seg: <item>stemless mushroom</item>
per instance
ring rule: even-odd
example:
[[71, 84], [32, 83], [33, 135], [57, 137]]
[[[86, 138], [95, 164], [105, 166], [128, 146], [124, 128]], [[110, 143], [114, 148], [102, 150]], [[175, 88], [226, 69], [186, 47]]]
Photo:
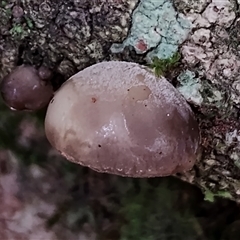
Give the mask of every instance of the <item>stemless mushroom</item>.
[[49, 105], [45, 121], [45, 127], [46, 135], [51, 144], [64, 156], [71, 161], [91, 168], [97, 171], [132, 177], [146, 177], [165, 176], [191, 169], [196, 161], [199, 145], [199, 130], [198, 125], [188, 104], [180, 94], [166, 79], [156, 77], [151, 71], [144, 67], [134, 63], [112, 61], [99, 63], [85, 69], [73, 76], [67, 81], [62, 86], [56, 93]]
[[2, 97], [5, 102], [11, 109], [16, 110], [37, 110], [47, 106], [53, 95], [53, 89], [49, 81], [46, 81], [46, 79], [42, 79], [40, 75], [41, 75], [39, 71], [32, 66], [21, 65], [17, 67], [8, 75], [3, 79], [0, 86], [1, 90]]

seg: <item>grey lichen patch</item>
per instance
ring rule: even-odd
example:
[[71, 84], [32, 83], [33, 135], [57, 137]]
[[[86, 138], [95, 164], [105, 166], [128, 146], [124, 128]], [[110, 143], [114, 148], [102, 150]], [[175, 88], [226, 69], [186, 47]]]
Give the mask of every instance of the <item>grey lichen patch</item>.
[[112, 52], [119, 52], [123, 50], [127, 46], [132, 46], [138, 54], [148, 53], [147, 58], [149, 62], [155, 56], [161, 59], [170, 57], [177, 51], [178, 47], [186, 38], [191, 28], [191, 22], [182, 15], [177, 13], [174, 8], [172, 2], [168, 0], [161, 0], [157, 1], [151, 0], [145, 0], [140, 2], [138, 6], [135, 10], [132, 17], [132, 26], [129, 34], [127, 38], [122, 44], [113, 44], [111, 48]]
[[207, 5], [210, 1], [208, 0], [173, 0], [174, 7], [180, 12], [184, 13], [193, 12], [197, 13], [201, 13], [203, 10]]
[[[187, 10], [188, 8], [188, 10], [184, 12], [187, 18], [192, 21], [195, 27], [210, 27], [212, 24], [226, 27], [230, 27], [234, 20], [236, 16], [236, 12], [237, 8], [236, 2], [233, 0], [223, 0], [221, 1], [215, 0], [209, 1], [211, 0], [201, 0], [193, 1], [196, 3], [191, 5], [190, 7], [192, 1], [190, 0], [184, 0], [182, 4], [177, 5], [175, 3], [175, 7], [180, 11], [184, 11], [184, 8], [180, 6], [188, 4]], [[176, 1], [178, 0], [173, 1], [176, 3]]]
[[236, 166], [240, 169], [240, 130], [238, 129], [234, 129], [233, 131], [229, 132], [226, 133], [226, 143], [229, 147], [234, 146], [233, 149], [233, 150], [230, 155], [230, 157], [234, 162]]
[[[223, 195], [239, 201], [239, 181], [240, 177], [239, 142], [239, 136], [240, 126], [239, 122], [240, 102], [240, 80], [239, 75], [240, 65], [238, 24], [237, 1], [226, 0], [220, 1], [215, 0], [211, 1], [195, 1], [195, 5], [192, 1], [185, 0], [177, 6], [177, 0], [173, 1], [178, 11], [184, 12], [185, 16], [192, 21], [193, 27], [190, 35], [180, 48], [180, 52], [182, 55], [182, 63], [190, 72], [185, 70], [178, 76], [178, 80], [182, 94], [197, 106], [198, 110], [197, 114], [202, 132], [202, 140], [203, 152], [202, 157], [197, 166], [200, 177], [195, 177], [194, 182], [200, 186], [203, 190], [207, 189], [214, 195], [220, 195], [217, 193], [228, 193]], [[188, 6], [189, 11], [184, 11], [182, 6]], [[202, 98], [194, 98], [195, 93]]]
[[[238, 84], [239, 78], [240, 60], [237, 48], [239, 48], [237, 44], [234, 45], [230, 37], [236, 39], [237, 27], [238, 26], [237, 21], [233, 26], [233, 23], [236, 17], [235, 8], [235, 3], [232, 1], [223, 0], [225, 1], [212, 1], [205, 9], [201, 15], [189, 14], [189, 18], [192, 17], [194, 26], [196, 29], [189, 38], [183, 45], [181, 50], [183, 55], [183, 60], [188, 66], [195, 67], [199, 65], [198, 69], [203, 71], [205, 76], [215, 85], [225, 85], [219, 87], [223, 89], [225, 88], [232, 93], [229, 98], [235, 103], [239, 105], [239, 88]], [[231, 25], [230, 32], [228, 28]], [[211, 25], [211, 32], [209, 28]]]
[[[196, 28], [196, 29], [188, 40], [182, 46], [183, 61], [193, 68], [200, 64], [200, 70], [203, 70], [205, 76], [215, 85], [221, 85], [220, 88], [225, 91], [229, 91], [232, 93], [229, 97], [234, 104], [239, 104], [239, 86], [238, 84], [239, 80], [240, 58], [237, 50], [238, 46], [232, 44], [231, 36], [236, 36], [237, 28], [237, 24], [232, 25], [235, 19], [234, 3], [230, 1], [220, 1], [222, 2], [213, 1], [203, 12], [201, 18], [197, 17], [193, 22]], [[230, 31], [226, 28], [232, 26]], [[212, 31], [208, 30], [211, 25]], [[212, 19], [209, 19], [210, 15]]]
[[236, 6], [235, 1], [229, 0], [220, 0], [222, 1], [217, 0], [213, 0], [207, 7], [202, 14], [203, 18], [207, 19], [208, 20], [210, 24], [215, 24], [223, 26], [226, 28], [230, 26], [233, 22], [236, 16], [235, 11], [237, 10]]

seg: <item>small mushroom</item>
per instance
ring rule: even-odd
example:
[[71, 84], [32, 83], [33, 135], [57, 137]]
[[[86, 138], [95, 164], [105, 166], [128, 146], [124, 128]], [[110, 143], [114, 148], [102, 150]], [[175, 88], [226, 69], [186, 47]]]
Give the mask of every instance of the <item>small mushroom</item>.
[[64, 156], [71, 161], [91, 168], [97, 171], [131, 177], [148, 177], [165, 176], [191, 169], [196, 161], [199, 147], [199, 128], [192, 111], [186, 101], [174, 87], [163, 77], [157, 78], [149, 69], [134, 63], [112, 61], [99, 63], [85, 69], [73, 76], [57, 91], [48, 108], [45, 121], [45, 127], [46, 135], [51, 144]]
[[47, 106], [53, 95], [53, 89], [49, 81], [40, 77], [41, 74], [44, 75], [41, 67], [41, 73], [32, 66], [21, 65], [17, 67], [8, 75], [3, 79], [0, 86], [2, 97], [5, 102], [11, 109], [16, 110], [37, 110]]

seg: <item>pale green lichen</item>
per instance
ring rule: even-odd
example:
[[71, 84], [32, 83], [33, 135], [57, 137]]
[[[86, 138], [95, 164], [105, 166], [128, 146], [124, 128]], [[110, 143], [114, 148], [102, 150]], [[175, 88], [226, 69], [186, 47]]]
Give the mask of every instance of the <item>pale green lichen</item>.
[[202, 92], [201, 94], [202, 88], [202, 86], [200, 82], [200, 79], [197, 78], [194, 73], [188, 70], [187, 70], [183, 72], [178, 76], [178, 81], [179, 81], [181, 85], [177, 88], [186, 99], [187, 100], [197, 105], [201, 105], [203, 101]]
[[121, 44], [113, 44], [111, 48], [112, 52], [119, 52], [123, 50], [127, 46], [133, 46], [135, 50], [138, 54], [142, 54], [148, 52], [147, 59], [150, 63], [155, 56], [161, 59], [165, 59], [170, 57], [178, 50], [178, 46], [186, 39], [191, 28], [191, 22], [182, 15], [176, 12], [171, 1], [169, 0], [157, 0], [159, 1], [151, 0], [141, 0], [138, 6], [135, 10], [132, 17], [132, 26], [129, 34], [126, 40]]

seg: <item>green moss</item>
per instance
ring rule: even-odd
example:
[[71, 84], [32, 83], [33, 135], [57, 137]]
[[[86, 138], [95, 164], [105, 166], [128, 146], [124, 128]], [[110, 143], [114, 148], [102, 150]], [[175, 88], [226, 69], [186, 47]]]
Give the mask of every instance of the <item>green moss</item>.
[[25, 25], [20, 24], [16, 23], [15, 22], [9, 32], [12, 36], [13, 37], [16, 39], [22, 39], [26, 37], [27, 35], [28, 37], [28, 31], [26, 29]]
[[25, 17], [25, 20], [27, 25], [29, 29], [32, 29], [34, 27], [33, 23], [31, 19], [27, 17]]
[[214, 193], [208, 189], [207, 188], [204, 192], [204, 196], [205, 194], [204, 199], [206, 201], [208, 201], [213, 203], [214, 202], [216, 197], [220, 197], [230, 199], [232, 199], [232, 197], [231, 193], [227, 192], [229, 191], [219, 191], [216, 193]]
[[7, 3], [6, 1], [1, 1], [1, 2], [0, 6], [3, 7], [4, 7], [8, 4]]
[[154, 73], [158, 76], [164, 76], [166, 72], [170, 71], [172, 69], [177, 66], [181, 57], [181, 56], [177, 51], [172, 57], [165, 59], [159, 59], [158, 57], [154, 57], [152, 60], [152, 64], [149, 66], [156, 72]]

